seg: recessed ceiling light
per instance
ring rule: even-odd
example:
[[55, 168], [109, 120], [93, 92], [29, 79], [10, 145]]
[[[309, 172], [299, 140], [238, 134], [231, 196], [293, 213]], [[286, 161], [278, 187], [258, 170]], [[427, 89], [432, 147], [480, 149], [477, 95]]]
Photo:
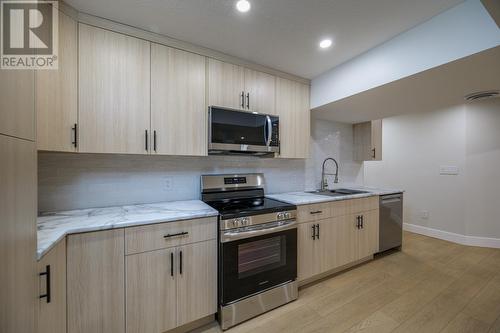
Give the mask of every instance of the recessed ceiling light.
[[324, 49], [329, 48], [332, 44], [332, 40], [330, 39], [325, 39], [321, 41], [320, 42], [319, 44], [320, 48]]
[[236, 4], [236, 9], [240, 12], [246, 12], [250, 10], [251, 6], [250, 2], [247, 0], [238, 0]]

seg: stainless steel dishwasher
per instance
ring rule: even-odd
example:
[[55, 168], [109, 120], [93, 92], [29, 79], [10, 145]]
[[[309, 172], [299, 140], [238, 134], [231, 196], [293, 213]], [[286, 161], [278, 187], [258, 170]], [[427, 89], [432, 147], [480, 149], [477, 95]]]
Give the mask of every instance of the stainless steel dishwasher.
[[379, 229], [379, 253], [393, 248], [400, 248], [402, 244], [402, 234], [403, 212], [403, 193], [398, 193], [394, 194], [384, 195], [380, 196]]

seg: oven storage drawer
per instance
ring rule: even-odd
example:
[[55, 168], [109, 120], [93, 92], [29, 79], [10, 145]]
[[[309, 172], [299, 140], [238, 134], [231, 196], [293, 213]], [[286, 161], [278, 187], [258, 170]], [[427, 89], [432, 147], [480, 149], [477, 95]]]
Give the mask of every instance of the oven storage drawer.
[[204, 218], [174, 222], [170, 222], [141, 226], [137, 227], [125, 228], [125, 255], [162, 249], [201, 241], [209, 240], [217, 238], [217, 217]]

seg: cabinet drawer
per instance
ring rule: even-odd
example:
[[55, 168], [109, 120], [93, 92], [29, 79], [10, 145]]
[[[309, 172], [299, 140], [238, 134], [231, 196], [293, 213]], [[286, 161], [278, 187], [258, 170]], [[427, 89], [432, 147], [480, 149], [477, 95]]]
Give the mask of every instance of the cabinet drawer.
[[340, 201], [335, 201], [330, 203], [331, 215], [333, 217], [338, 217], [343, 216], [349, 214], [350, 201], [348, 200], [344, 200]]
[[379, 196], [374, 196], [372, 197], [355, 199], [349, 200], [349, 214], [354, 214], [368, 211], [375, 210], [379, 208]]
[[212, 239], [216, 239], [217, 225], [217, 217], [210, 217], [198, 219], [173, 222], [169, 222], [130, 228], [125, 228], [125, 255], [156, 250], [186, 244]]
[[326, 202], [324, 203], [312, 204], [308, 205], [298, 206], [297, 211], [297, 219], [299, 223], [311, 221], [315, 221], [331, 217], [331, 202]]

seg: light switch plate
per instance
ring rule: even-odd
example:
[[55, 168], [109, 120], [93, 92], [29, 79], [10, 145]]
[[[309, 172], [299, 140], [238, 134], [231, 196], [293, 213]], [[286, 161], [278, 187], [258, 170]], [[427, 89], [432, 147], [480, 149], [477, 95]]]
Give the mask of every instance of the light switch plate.
[[440, 175], [458, 175], [460, 170], [458, 166], [440, 166]]

